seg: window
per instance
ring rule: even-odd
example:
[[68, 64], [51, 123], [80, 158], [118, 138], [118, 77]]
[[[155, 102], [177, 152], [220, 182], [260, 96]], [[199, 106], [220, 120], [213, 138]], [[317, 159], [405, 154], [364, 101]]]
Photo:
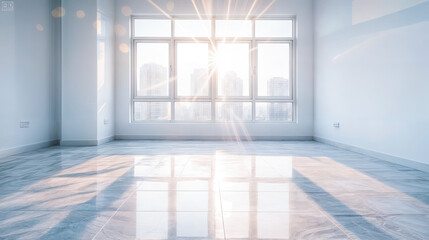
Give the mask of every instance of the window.
[[169, 47], [168, 43], [136, 43], [137, 59], [137, 66], [140, 66], [136, 69], [137, 77], [136, 87], [136, 91], [137, 96], [169, 96], [169, 73], [168, 71], [170, 63], [169, 62]]
[[175, 37], [210, 37], [211, 33], [211, 21], [209, 20], [175, 20]]
[[209, 90], [209, 64], [208, 60], [209, 47], [209, 43], [178, 42], [176, 46], [177, 50], [176, 62], [177, 60], [176, 68], [177, 96], [185, 97], [200, 97], [204, 96], [207, 97], [210, 95]]
[[132, 19], [133, 62], [132, 99], [132, 122], [157, 121], [178, 122], [182, 121], [211, 122], [229, 122], [234, 121], [257, 122], [295, 122], [296, 100], [294, 94], [294, 68], [295, 22], [293, 18], [281, 19], [210, 19], [206, 20], [174, 18], [170, 19], [155, 19], [136, 17]]
[[216, 37], [252, 37], [252, 21], [250, 20], [216, 20]]
[[217, 72], [218, 96], [227, 97], [231, 97], [250, 96], [250, 59], [250, 43], [219, 43], [217, 49], [216, 56]]

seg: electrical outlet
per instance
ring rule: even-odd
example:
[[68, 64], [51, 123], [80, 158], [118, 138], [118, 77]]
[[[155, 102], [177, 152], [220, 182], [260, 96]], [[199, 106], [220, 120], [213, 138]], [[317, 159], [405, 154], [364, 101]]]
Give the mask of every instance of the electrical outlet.
[[3, 0], [2, 2], [1, 0], [1, 11], [6, 12], [10, 12], [14, 11], [14, 1], [9, 1], [11, 0], [7, 1]]
[[30, 126], [30, 122], [28, 121], [21, 121], [20, 124], [20, 128], [29, 128]]
[[338, 122], [334, 122], [333, 125], [334, 128], [340, 128], [340, 123]]

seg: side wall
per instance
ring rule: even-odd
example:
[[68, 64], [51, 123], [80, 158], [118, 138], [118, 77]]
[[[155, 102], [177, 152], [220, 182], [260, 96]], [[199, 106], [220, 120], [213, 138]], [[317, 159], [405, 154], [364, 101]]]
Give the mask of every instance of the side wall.
[[[253, 7], [252, 1], [235, 0], [231, 1], [224, 0], [214, 1], [195, 1], [195, 8], [191, 1], [170, 1], [164, 0], [154, 1], [116, 0], [116, 101], [116, 123], [116, 135], [118, 139], [171, 138], [179, 139], [186, 138], [196, 139], [201, 138], [219, 138], [238, 135], [242, 137], [249, 135], [254, 138], [265, 139], [311, 139], [313, 132], [313, 51], [312, 0], [257, 1]], [[238, 126], [220, 123], [177, 123], [173, 124], [157, 123], [130, 123], [131, 99], [131, 82], [130, 13], [136, 15], [149, 14], [162, 16], [163, 12], [172, 15], [197, 15], [197, 9], [200, 14], [224, 15], [228, 8], [228, 2], [230, 2], [230, 15], [258, 15], [262, 13], [269, 15], [294, 15], [297, 19], [297, 44], [296, 48], [297, 54], [297, 123], [248, 123]], [[213, 3], [206, 5], [201, 3]]]
[[[58, 92], [59, 84], [59, 71], [60, 65], [58, 60], [60, 45], [60, 20], [55, 18], [51, 15], [51, 11], [60, 1], [46, 0], [35, 1], [29, 0], [15, 0], [14, 12], [0, 12], [0, 118], [0, 157], [55, 144], [59, 138], [59, 96]], [[20, 121], [29, 122], [29, 128], [20, 128]]]
[[115, 16], [113, 0], [62, 0], [62, 6], [66, 12], [63, 18], [62, 31], [63, 35], [62, 50], [63, 65], [62, 70], [62, 132], [61, 145], [97, 145], [113, 139], [114, 133], [114, 77], [115, 73], [114, 64], [114, 22]]
[[97, 0], [98, 11], [97, 22], [99, 21], [97, 35], [97, 89], [97, 135], [98, 143], [102, 143], [110, 140], [114, 138], [114, 88], [115, 66], [114, 52], [115, 42], [114, 28], [115, 14], [115, 9], [114, 11], [115, 4], [114, 0]]
[[[95, 144], [97, 140], [97, 35], [97, 0], [62, 0], [62, 6], [65, 10], [65, 14], [62, 18], [62, 121], [62, 133], [61, 140], [62, 144], [75, 144], [80, 145]], [[82, 11], [84, 14], [78, 17], [77, 12]]]
[[[315, 51], [315, 139], [339, 145], [368, 153], [373, 153], [387, 159], [405, 163], [410, 160], [418, 163], [429, 164], [429, 64], [429, 1], [424, 0], [393, 1], [389, 0], [320, 0], [314, 1]], [[340, 128], [333, 128], [333, 122], [340, 122]]]

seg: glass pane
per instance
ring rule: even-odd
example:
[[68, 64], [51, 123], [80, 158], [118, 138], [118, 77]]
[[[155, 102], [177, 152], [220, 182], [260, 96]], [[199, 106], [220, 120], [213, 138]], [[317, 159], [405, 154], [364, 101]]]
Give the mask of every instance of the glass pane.
[[208, 50], [209, 46], [208, 43], [177, 43], [177, 92], [178, 96], [209, 96], [209, 85], [208, 62]]
[[249, 51], [250, 51], [248, 43], [222, 43], [218, 45], [218, 49], [216, 55], [216, 59], [218, 70], [218, 96], [249, 96]]
[[292, 20], [256, 20], [255, 23], [255, 37], [292, 37], [293, 35], [293, 24]]
[[175, 20], [175, 36], [180, 37], [210, 37], [211, 35], [211, 20]]
[[159, 19], [135, 19], [135, 28], [134, 35], [137, 37], [171, 37], [171, 20]]
[[170, 108], [171, 104], [168, 102], [136, 102], [135, 105], [134, 112], [135, 121], [152, 120], [169, 120], [171, 119], [170, 114]]
[[216, 20], [215, 25], [216, 23], [216, 37], [251, 37], [252, 35], [252, 25], [251, 20]]
[[279, 96], [281, 97], [290, 96], [290, 49], [288, 43], [259, 43], [258, 48], [258, 96]]
[[256, 105], [256, 120], [261, 121], [292, 121], [292, 103], [267, 102], [257, 102]]
[[169, 43], [138, 43], [137, 46], [137, 82], [136, 84], [137, 96], [169, 96]]
[[181, 121], [206, 121], [211, 120], [211, 103], [209, 102], [176, 102], [175, 105], [175, 119]]
[[225, 121], [248, 121], [252, 120], [252, 106], [250, 102], [217, 102], [216, 105], [216, 120]]

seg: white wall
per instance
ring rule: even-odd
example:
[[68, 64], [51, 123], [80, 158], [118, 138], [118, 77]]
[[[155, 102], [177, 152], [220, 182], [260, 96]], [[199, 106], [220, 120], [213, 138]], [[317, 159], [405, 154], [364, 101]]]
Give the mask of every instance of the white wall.
[[[315, 27], [315, 137], [321, 138], [364, 149], [396, 157], [429, 164], [429, 102], [429, 1], [415, 0], [340, 0], [314, 0]], [[333, 122], [340, 122], [340, 129], [332, 127]]]
[[102, 142], [114, 136], [114, 84], [115, 62], [114, 56], [115, 40], [114, 32], [115, 10], [114, 11], [115, 4], [114, 0], [97, 0], [98, 12], [99, 13], [97, 21], [99, 21], [97, 36], [97, 66], [98, 64], [97, 74], [97, 139]]
[[113, 0], [62, 0], [62, 6], [66, 13], [62, 18], [62, 58], [63, 62], [62, 69], [62, 130], [61, 143], [65, 145], [96, 145], [112, 137], [114, 133], [113, 117], [114, 109], [113, 95], [114, 65], [114, 39], [113, 35], [114, 5]]
[[[16, 0], [14, 12], [0, 12], [0, 156], [19, 152], [37, 147], [49, 145], [59, 138], [58, 123], [58, 114], [59, 110], [58, 97], [58, 61], [59, 43], [58, 28], [59, 20], [52, 17], [51, 12], [57, 1], [45, 0], [34, 1], [30, 0]], [[20, 121], [30, 121], [30, 128], [20, 128]]]
[[[179, 136], [191, 138], [200, 136], [207, 137], [234, 136], [233, 126], [229, 124], [217, 123], [177, 123], [173, 124], [153, 123], [130, 123], [130, 101], [131, 97], [130, 93], [131, 81], [130, 77], [131, 71], [129, 51], [120, 51], [119, 45], [123, 44], [129, 47], [130, 43], [130, 17], [123, 14], [123, 8], [131, 10], [133, 14], [149, 14], [162, 15], [161, 11], [147, 1], [123, 0], [116, 0], [116, 7], [116, 114], [116, 134], [119, 138], [140, 137], [175, 137]], [[276, 138], [301, 137], [311, 137], [313, 133], [313, 54], [312, 0], [289, 0], [275, 1], [271, 7], [267, 8], [272, 0], [260, 0], [253, 8], [250, 15], [258, 15], [266, 9], [265, 15], [296, 15], [298, 28], [297, 35], [297, 103], [298, 107], [297, 116], [297, 123], [278, 123], [274, 124], [258, 123], [252, 123], [236, 126], [239, 136], [272, 137]], [[196, 15], [196, 11], [191, 1], [172, 1], [163, 0], [154, 2], [163, 11], [170, 15], [191, 14]], [[205, 12], [222, 15], [227, 11], [227, 0], [223, 1], [212, 1], [212, 5], [205, 5], [201, 2], [209, 3], [211, 1], [195, 1], [200, 13], [204, 14]], [[231, 1], [231, 15], [247, 15], [252, 7], [253, 1], [237, 1]], [[172, 8], [171, 2], [175, 2]]]
[[[62, 0], [62, 6], [65, 10], [65, 14], [62, 19], [62, 135], [61, 142], [84, 141], [92, 141], [97, 140], [97, 36], [97, 0]], [[76, 14], [80, 10], [86, 14], [83, 18], [78, 18]]]

